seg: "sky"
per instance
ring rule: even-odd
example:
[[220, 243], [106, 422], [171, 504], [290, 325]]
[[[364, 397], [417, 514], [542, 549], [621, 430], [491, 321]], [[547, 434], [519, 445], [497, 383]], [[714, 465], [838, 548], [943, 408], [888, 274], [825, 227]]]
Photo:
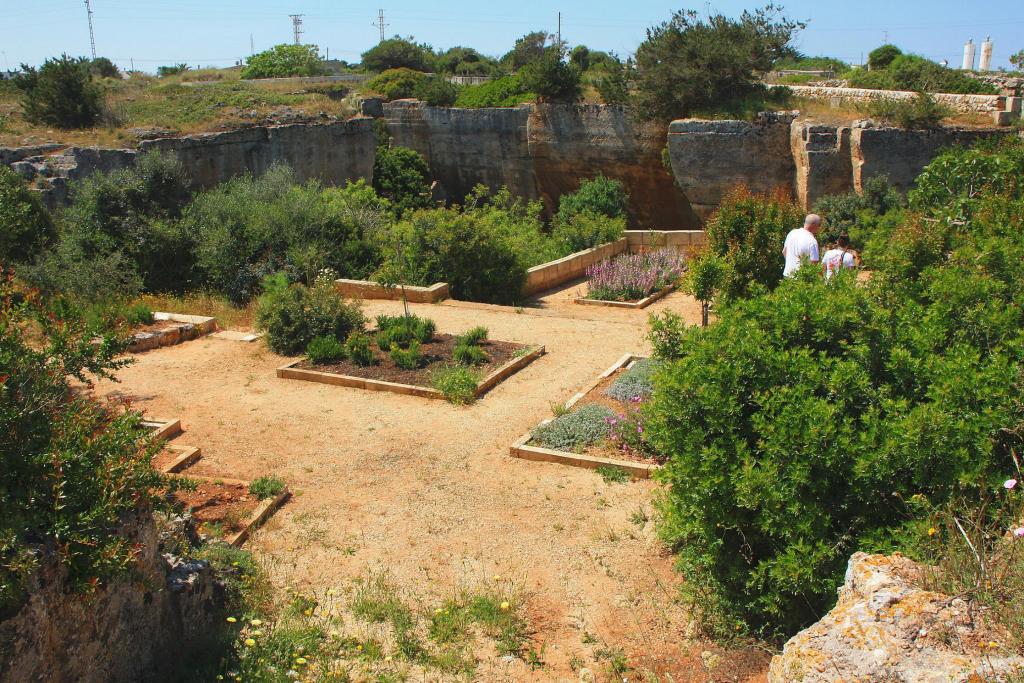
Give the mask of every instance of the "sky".
[[[293, 39], [291, 14], [303, 14], [304, 42], [320, 45], [322, 54], [352, 62], [378, 41], [377, 10], [383, 8], [387, 35], [401, 34], [440, 48], [463, 45], [497, 56], [507, 51], [518, 37], [532, 30], [557, 31], [559, 9], [562, 14], [562, 35], [569, 45], [579, 44], [628, 56], [645, 37], [645, 29], [668, 19], [673, 11], [686, 8], [732, 16], [768, 0], [724, 1], [676, 6], [659, 0], [560, 0], [557, 4], [540, 0], [521, 0], [498, 4], [474, 1], [380, 0], [373, 6], [338, 0], [91, 0], [97, 55], [109, 57], [121, 67], [152, 71], [163, 64], [186, 63], [195, 66], [228, 66], [250, 54], [250, 44], [258, 51]], [[888, 40], [906, 50], [959, 67], [967, 38], [979, 44], [989, 35], [994, 42], [993, 67], [1009, 67], [1008, 56], [1024, 48], [1024, 3], [1019, 0], [865, 0], [837, 2], [821, 0], [781, 0], [789, 17], [808, 22], [808, 27], [797, 35], [794, 45], [808, 55], [828, 55], [858, 64], [871, 49]], [[0, 68], [15, 68], [21, 63], [36, 64], [61, 52], [88, 56], [90, 49], [85, 0], [0, 0]]]

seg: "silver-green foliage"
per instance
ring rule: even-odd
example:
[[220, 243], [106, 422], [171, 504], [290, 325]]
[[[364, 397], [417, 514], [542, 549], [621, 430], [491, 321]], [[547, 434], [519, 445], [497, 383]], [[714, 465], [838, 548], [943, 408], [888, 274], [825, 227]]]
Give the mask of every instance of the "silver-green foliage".
[[653, 391], [653, 382], [652, 375], [657, 366], [656, 362], [649, 359], [640, 359], [634, 362], [633, 366], [609, 387], [605, 393], [610, 397], [624, 403], [638, 398], [644, 399], [650, 396]]
[[609, 419], [615, 416], [614, 412], [604, 406], [596, 404], [588, 404], [561, 416], [535, 430], [532, 436], [535, 443], [548, 448], [573, 450], [580, 449], [595, 443], [608, 436], [610, 429]]

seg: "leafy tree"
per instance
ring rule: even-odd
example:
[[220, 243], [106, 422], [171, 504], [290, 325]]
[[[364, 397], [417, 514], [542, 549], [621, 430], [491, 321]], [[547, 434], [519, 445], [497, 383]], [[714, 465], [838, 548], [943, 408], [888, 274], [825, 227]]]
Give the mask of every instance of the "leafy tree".
[[392, 38], [382, 41], [362, 54], [362, 67], [370, 71], [378, 73], [393, 69], [404, 68], [423, 72], [430, 71], [433, 55], [429, 47], [417, 44], [411, 36], [405, 39], [396, 36]]
[[585, 72], [590, 66], [590, 49], [584, 45], [578, 45], [573, 48], [570, 53], [569, 58], [570, 63], [576, 66], [581, 72]]
[[782, 278], [782, 250], [785, 237], [790, 230], [803, 224], [802, 209], [787, 195], [781, 192], [775, 195], [754, 194], [741, 186], [728, 193], [706, 226], [708, 250], [726, 261], [729, 266], [727, 276], [721, 290], [727, 298], [745, 297], [758, 288], [774, 288]]
[[752, 12], [745, 11], [737, 21], [718, 14], [703, 20], [695, 11], [677, 11], [670, 20], [648, 30], [646, 40], [637, 48], [635, 77], [637, 106], [644, 117], [665, 120], [703, 110], [715, 110], [762, 91], [759, 79], [777, 59], [788, 54], [787, 45], [795, 31], [804, 27], [803, 23], [792, 21], [781, 15], [781, 9], [772, 4]]
[[25, 263], [33, 260], [56, 238], [56, 229], [50, 216], [42, 204], [39, 194], [30, 190], [22, 178], [7, 167], [0, 166], [0, 264]]
[[1010, 63], [1018, 70], [1024, 70], [1024, 50], [1021, 50], [1016, 53], [1010, 56], [1009, 59]]
[[427, 79], [420, 85], [416, 92], [416, 96], [430, 106], [449, 107], [455, 104], [459, 94], [459, 88], [443, 77], [435, 76]]
[[246, 65], [241, 72], [241, 78], [246, 79], [268, 78], [298, 76], [314, 76], [326, 73], [326, 68], [316, 45], [302, 45], [280, 44], [270, 49], [246, 58]]
[[89, 64], [90, 70], [93, 74], [99, 77], [112, 78], [121, 78], [121, 73], [111, 60], [105, 57], [99, 57], [91, 60]]
[[462, 47], [454, 47], [436, 56], [435, 64], [437, 73], [473, 76], [484, 76], [496, 74], [498, 62], [481, 54], [472, 48]]
[[888, 68], [891, 63], [898, 57], [904, 53], [896, 46], [891, 44], [885, 44], [871, 51], [868, 56], [868, 65], [870, 70], [879, 70]]
[[574, 100], [579, 96], [580, 71], [577, 66], [563, 61], [563, 49], [558, 46], [552, 46], [545, 49], [541, 55], [524, 66], [519, 73], [524, 88], [537, 94], [541, 100]]
[[884, 69], [853, 71], [848, 78], [851, 86], [876, 89], [887, 89], [969, 94], [994, 94], [998, 91], [994, 86], [957, 70], [949, 68], [918, 55], [904, 54], [896, 56]]
[[392, 202], [396, 216], [400, 216], [409, 209], [426, 208], [432, 206], [431, 191], [431, 181], [429, 167], [421, 155], [414, 150], [402, 147], [389, 148], [380, 145], [377, 149], [373, 175], [373, 188], [383, 197]]
[[594, 213], [614, 218], [624, 216], [628, 208], [629, 197], [621, 181], [608, 178], [600, 174], [594, 178], [581, 180], [578, 188], [575, 192], [564, 195], [560, 198], [557, 218], [559, 222], [566, 222], [576, 215], [586, 212]]
[[23, 64], [21, 73], [15, 76], [14, 84], [23, 93], [22, 105], [25, 118], [31, 121], [61, 128], [86, 128], [95, 124], [100, 117], [102, 102], [102, 91], [93, 81], [89, 60], [82, 58], [73, 58], [64, 54], [59, 58], [46, 60], [40, 69]]
[[709, 251], [705, 251], [690, 262], [684, 281], [685, 290], [702, 304], [702, 326], [706, 327], [709, 322], [710, 306], [725, 282], [727, 275], [728, 265], [722, 257]]
[[421, 72], [402, 67], [386, 70], [366, 83], [367, 90], [379, 93], [388, 100], [412, 98], [427, 81], [428, 77]]
[[[67, 302], [56, 300], [45, 303], [36, 292], [18, 285], [11, 271], [0, 268], [0, 447], [0, 620], [18, 609], [38, 569], [49, 562], [59, 566], [76, 590], [90, 593], [116, 577], [130, 573], [138, 552], [133, 540], [118, 535], [119, 526], [132, 514], [145, 513], [156, 501], [164, 482], [151, 466], [151, 457], [158, 449], [151, 445], [137, 413], [125, 413], [90, 397], [78, 384], [94, 377], [108, 377], [129, 361], [115, 359], [127, 346], [127, 342], [85, 324]], [[102, 333], [100, 343], [92, 343]]]
[[501, 63], [514, 70], [518, 70], [530, 63], [544, 56], [546, 46], [551, 36], [545, 31], [535, 31], [527, 34], [517, 40], [513, 49], [501, 58]]

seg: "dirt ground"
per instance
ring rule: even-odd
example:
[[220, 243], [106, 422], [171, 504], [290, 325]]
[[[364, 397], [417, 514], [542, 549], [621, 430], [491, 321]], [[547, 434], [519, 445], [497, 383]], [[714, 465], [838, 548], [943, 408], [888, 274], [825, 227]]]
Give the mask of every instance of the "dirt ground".
[[[546, 346], [547, 354], [496, 387], [474, 406], [458, 407], [440, 401], [276, 378], [274, 369], [287, 361], [261, 344], [205, 338], [136, 355], [137, 362], [120, 372], [121, 384], [101, 383], [99, 393], [121, 393], [149, 415], [181, 418], [185, 433], [175, 442], [202, 447], [203, 459], [190, 471], [249, 479], [271, 473], [286, 479], [295, 495], [249, 543], [265, 558], [276, 586], [323, 592], [373, 571], [387, 570], [396, 581], [422, 597], [442, 598], [459, 590], [482, 586], [496, 574], [513, 580], [525, 596], [534, 650], [543, 646], [544, 667], [534, 671], [521, 661], [494, 657], [480, 663], [478, 680], [578, 680], [581, 662], [601, 680], [612, 680], [599, 652], [620, 647], [630, 661], [629, 680], [700, 681], [763, 681], [768, 655], [755, 651], [727, 651], [688, 637], [689, 619], [677, 596], [681, 578], [654, 530], [656, 482], [606, 483], [593, 471], [510, 458], [509, 445], [627, 352], [649, 353], [645, 337], [647, 314], [670, 309], [698, 322], [700, 304], [677, 291], [642, 312], [571, 304], [578, 283], [548, 294], [520, 309], [458, 302], [412, 306], [416, 314], [434, 318], [439, 332], [460, 333], [476, 325], [487, 326], [493, 339]], [[399, 312], [400, 302], [366, 302], [367, 315]]]

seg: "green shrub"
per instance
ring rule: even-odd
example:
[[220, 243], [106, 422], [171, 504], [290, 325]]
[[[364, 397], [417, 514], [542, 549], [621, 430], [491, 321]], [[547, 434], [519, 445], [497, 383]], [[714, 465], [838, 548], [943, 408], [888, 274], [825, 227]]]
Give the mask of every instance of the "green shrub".
[[756, 284], [771, 289], [782, 279], [782, 246], [789, 231], [802, 225], [804, 216], [801, 208], [783, 193], [772, 196], [752, 193], [745, 188], [739, 187], [729, 192], [723, 199], [719, 207], [705, 227], [709, 252], [725, 259], [728, 269], [722, 289], [723, 294], [729, 298], [746, 296]]
[[390, 356], [397, 367], [406, 370], [414, 370], [419, 368], [423, 362], [423, 358], [419, 341], [414, 340], [408, 343], [407, 348], [402, 348], [398, 346], [392, 346], [390, 352]]
[[585, 213], [602, 215], [611, 218], [624, 217], [628, 209], [629, 197], [621, 181], [608, 178], [600, 174], [592, 179], [582, 179], [576, 192], [563, 195], [559, 200], [558, 222], [567, 222], [577, 215]]
[[459, 342], [453, 349], [453, 358], [459, 365], [478, 365], [486, 363], [489, 359], [488, 355], [483, 349], [478, 346], [463, 342]]
[[383, 350], [388, 351], [393, 345], [406, 346], [411, 342], [428, 343], [432, 340], [436, 330], [436, 323], [432, 320], [414, 315], [400, 316], [378, 315], [376, 319], [378, 330], [378, 345]]
[[251, 56], [246, 59], [246, 66], [241, 70], [241, 79], [274, 78], [296, 76], [316, 76], [326, 73], [326, 67], [320, 56], [317, 45], [302, 45], [280, 44], [267, 50]]
[[620, 402], [625, 403], [646, 399], [652, 394], [654, 386], [653, 374], [658, 366], [657, 362], [650, 359], [638, 359], [633, 364], [631, 368], [623, 374], [605, 391], [606, 395]]
[[566, 255], [618, 240], [624, 235], [625, 227], [625, 219], [621, 217], [611, 218], [587, 211], [573, 215], [567, 221], [557, 220], [551, 235], [551, 240], [558, 256]]
[[458, 97], [459, 91], [458, 87], [443, 77], [439, 76], [435, 76], [428, 79], [418, 87], [415, 94], [417, 98], [421, 100], [430, 106], [443, 107], [450, 107], [455, 104]]
[[339, 340], [333, 337], [319, 336], [321, 337], [314, 337], [308, 344], [306, 348], [306, 355], [310, 362], [317, 365], [337, 362], [345, 357], [345, 348]]
[[521, 78], [518, 74], [512, 74], [483, 83], [479, 85], [467, 86], [460, 91], [455, 103], [456, 108], [514, 107], [537, 98], [535, 94], [528, 91], [523, 84]]
[[702, 325], [707, 326], [709, 322], [709, 313], [711, 304], [718, 294], [728, 277], [728, 265], [724, 258], [709, 251], [704, 251], [690, 262], [684, 280], [684, 289], [702, 304]]
[[475, 401], [475, 394], [479, 379], [478, 373], [467, 367], [451, 367], [437, 370], [433, 373], [431, 381], [433, 387], [442, 393], [447, 400], [456, 405], [464, 405]]
[[943, 119], [953, 114], [951, 109], [938, 103], [931, 95], [920, 91], [913, 100], [891, 100], [882, 98], [874, 100], [866, 107], [868, 115], [907, 130], [922, 129], [933, 129], [939, 127]]
[[624, 469], [620, 467], [610, 466], [602, 466], [597, 468], [596, 472], [600, 475], [606, 484], [619, 483], [628, 483], [631, 479], [630, 474]]
[[908, 195], [911, 208], [935, 216], [963, 220], [971, 218], [977, 205], [982, 199], [1004, 194], [1021, 193], [1024, 174], [1024, 145], [1011, 138], [992, 145], [980, 145], [972, 149], [954, 147], [937, 156], [919, 175], [914, 188]]
[[349, 336], [345, 343], [344, 351], [349, 360], [361, 367], [366, 367], [375, 364], [376, 359], [372, 349], [369, 336], [360, 331], [354, 331]]
[[610, 430], [610, 420], [615, 417], [615, 413], [606, 407], [599, 404], [588, 404], [556, 418], [549, 423], [534, 430], [532, 440], [542, 446], [553, 449], [579, 451], [608, 437]]
[[159, 491], [168, 485], [150, 464], [159, 447], [150, 443], [137, 413], [125, 413], [110, 403], [99, 403], [81, 384], [97, 377], [108, 377], [130, 361], [115, 359], [127, 348], [127, 340], [106, 334], [94, 345], [97, 330], [86, 325], [73, 305], [61, 299], [42, 300], [37, 293], [15, 284], [12, 271], [0, 269], [0, 364], [4, 377], [0, 393], [0, 621], [18, 610], [42, 566], [56, 566], [75, 591], [86, 593], [101, 590], [112, 578], [131, 575], [137, 559], [136, 539], [118, 535], [124, 524], [141, 518], [159, 503]]
[[341, 277], [359, 279], [367, 277], [380, 260], [369, 234], [390, 222], [390, 206], [361, 181], [339, 188], [324, 189], [315, 180], [297, 186], [290, 168], [276, 165], [258, 178], [246, 176], [233, 179], [197, 196], [187, 210], [184, 221], [185, 229], [195, 237], [197, 260], [207, 285], [229, 297], [233, 303], [245, 303], [258, 294], [263, 276], [283, 271], [293, 280], [313, 281], [321, 270], [332, 269]]
[[422, 156], [414, 150], [401, 147], [390, 148], [383, 146], [378, 146], [375, 159], [373, 178], [373, 188], [392, 203], [395, 215], [401, 217], [407, 210], [432, 207], [430, 170]]
[[261, 500], [273, 498], [283, 492], [285, 488], [285, 484], [283, 480], [276, 476], [270, 475], [265, 475], [259, 477], [251, 482], [249, 488], [249, 492]]
[[59, 58], [47, 59], [39, 69], [22, 64], [22, 72], [14, 77], [14, 84], [22, 93], [22, 105], [25, 118], [30, 121], [65, 129], [87, 128], [96, 124], [100, 117], [102, 105], [102, 90], [93, 80], [89, 60], [84, 58], [72, 58], [64, 54]]
[[821, 245], [833, 244], [840, 234], [847, 233], [854, 245], [863, 245], [870, 236], [870, 226], [878, 217], [903, 206], [905, 201], [902, 195], [889, 184], [886, 176], [876, 175], [864, 180], [861, 193], [855, 191], [841, 195], [827, 195], [818, 200], [814, 207], [814, 213], [821, 215], [823, 219], [823, 226], [817, 237]]
[[332, 281], [326, 278], [317, 280], [311, 288], [298, 284], [288, 285], [286, 277], [280, 274], [264, 278], [264, 293], [256, 303], [256, 325], [266, 331], [267, 344], [273, 351], [285, 355], [302, 353], [315, 337], [330, 337], [336, 340], [346, 338], [353, 331], [362, 329], [365, 321], [358, 303], [347, 303], [336, 293]]
[[56, 230], [50, 215], [44, 207], [38, 193], [31, 190], [20, 176], [5, 166], [0, 166], [0, 263], [23, 263], [32, 261], [56, 238]]
[[377, 73], [403, 68], [424, 72], [431, 70], [433, 57], [432, 52], [425, 47], [417, 44], [411, 39], [406, 39], [397, 36], [380, 42], [362, 54], [361, 66], [365, 69]]
[[884, 68], [867, 70], [863, 69], [852, 70], [845, 75], [851, 87], [937, 93], [972, 94], [997, 94], [997, 90], [994, 86], [971, 76], [959, 70], [952, 69], [920, 56], [911, 54], [900, 54], [894, 56]]
[[893, 60], [904, 53], [897, 46], [890, 44], [885, 44], [871, 51], [868, 56], [868, 66], [870, 70], [874, 71], [887, 69]]
[[412, 98], [429, 82], [429, 77], [422, 72], [403, 67], [390, 69], [380, 74], [366, 83], [366, 89], [383, 95], [385, 99], [390, 100]]
[[481, 326], [475, 326], [457, 338], [459, 342], [467, 345], [474, 346], [478, 345], [487, 339], [489, 332], [488, 328]]
[[682, 316], [667, 309], [661, 314], [651, 314], [648, 321], [649, 327], [647, 338], [651, 343], [653, 355], [657, 360], [673, 360], [679, 358], [682, 351], [683, 340], [687, 337], [688, 325]]

